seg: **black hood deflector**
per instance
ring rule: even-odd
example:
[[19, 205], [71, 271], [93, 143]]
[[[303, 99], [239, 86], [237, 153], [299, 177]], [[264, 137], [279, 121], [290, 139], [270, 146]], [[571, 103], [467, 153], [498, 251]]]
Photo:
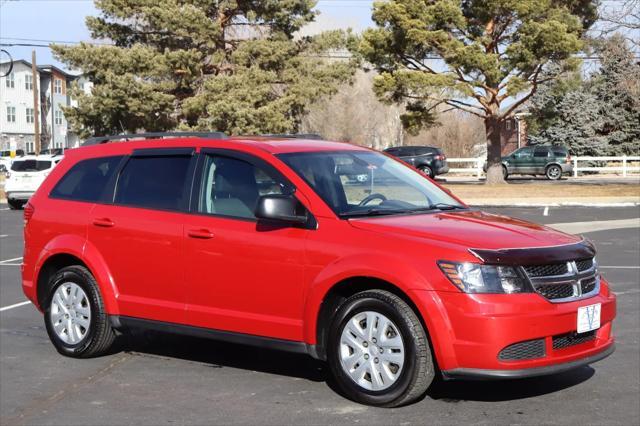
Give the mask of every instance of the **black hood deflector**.
[[504, 249], [491, 250], [481, 249], [470, 249], [468, 250], [486, 264], [517, 266], [524, 266], [539, 265], [561, 263], [575, 260], [593, 258], [596, 253], [595, 246], [589, 241], [584, 239], [578, 243], [567, 245], [543, 247]]

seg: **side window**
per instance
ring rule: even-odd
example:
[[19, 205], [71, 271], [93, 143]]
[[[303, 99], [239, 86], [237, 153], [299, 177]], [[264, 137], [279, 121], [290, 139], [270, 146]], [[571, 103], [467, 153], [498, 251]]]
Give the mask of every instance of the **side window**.
[[271, 173], [248, 162], [234, 158], [214, 155], [207, 155], [205, 158], [199, 199], [198, 212], [202, 213], [250, 219], [255, 219], [254, 213], [258, 199], [261, 195], [278, 194], [283, 194], [287, 192], [287, 185]]
[[548, 157], [549, 153], [548, 149], [544, 148], [537, 148], [534, 153], [534, 157], [540, 158], [544, 158]]
[[104, 190], [109, 180], [115, 171], [122, 157], [120, 156], [97, 158], [80, 161], [69, 170], [55, 186], [49, 195], [54, 198], [60, 198], [81, 201], [93, 202], [98, 201]]
[[115, 197], [116, 204], [154, 209], [171, 210], [179, 210], [187, 203], [190, 188], [185, 185], [188, 179], [189, 166], [193, 157], [189, 155], [163, 155], [159, 156], [132, 156], [123, 169], [119, 177]]
[[533, 151], [531, 148], [523, 148], [515, 152], [515, 157], [518, 158], [523, 159], [532, 157]]

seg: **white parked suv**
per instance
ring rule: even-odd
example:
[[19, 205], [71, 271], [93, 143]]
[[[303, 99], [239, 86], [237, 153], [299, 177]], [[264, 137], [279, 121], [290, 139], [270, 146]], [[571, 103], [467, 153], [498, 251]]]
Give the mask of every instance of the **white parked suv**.
[[29, 155], [23, 157], [15, 158], [8, 172], [4, 190], [6, 194], [7, 201], [11, 209], [18, 209], [22, 207], [35, 192], [46, 177], [57, 164], [61, 161], [63, 157], [58, 155]]

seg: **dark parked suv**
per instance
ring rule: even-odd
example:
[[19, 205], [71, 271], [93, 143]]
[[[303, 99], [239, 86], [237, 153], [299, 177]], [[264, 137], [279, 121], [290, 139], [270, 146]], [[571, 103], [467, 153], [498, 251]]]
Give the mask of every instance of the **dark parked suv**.
[[435, 176], [447, 173], [449, 170], [444, 152], [439, 148], [424, 146], [403, 146], [399, 147], [387, 148], [384, 152], [400, 159], [416, 168], [433, 179]]
[[503, 170], [503, 175], [505, 179], [510, 175], [517, 174], [536, 175], [543, 175], [552, 180], [557, 180], [561, 178], [563, 174], [570, 174], [573, 170], [573, 166], [567, 148], [559, 146], [544, 145], [546, 146], [529, 146], [521, 148], [502, 158]]

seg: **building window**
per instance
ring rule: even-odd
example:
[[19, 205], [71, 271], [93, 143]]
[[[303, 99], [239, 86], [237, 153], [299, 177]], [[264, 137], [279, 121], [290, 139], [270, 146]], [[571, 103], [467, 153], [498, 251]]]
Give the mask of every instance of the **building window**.
[[26, 122], [29, 123], [34, 123], [34, 109], [32, 108], [26, 108]]
[[58, 79], [54, 79], [54, 93], [59, 94], [63, 93], [62, 92], [62, 80]]
[[511, 130], [512, 126], [512, 124], [511, 120], [507, 120], [506, 123], [506, 130]]
[[61, 110], [56, 110], [54, 114], [54, 124], [58, 125], [62, 125], [63, 123], [63, 118], [64, 118], [63, 114]]
[[15, 75], [13, 72], [9, 74], [6, 77], [5, 83], [7, 88], [15, 88]]
[[35, 152], [35, 143], [32, 141], [26, 141], [25, 144], [26, 152], [30, 153], [31, 152]]
[[15, 107], [11, 106], [7, 106], [6, 109], [7, 115], [7, 122], [15, 122], [16, 120], [16, 111]]
[[33, 77], [34, 76], [26, 74], [28, 75], [25, 75], [25, 89], [28, 90], [33, 90]]

